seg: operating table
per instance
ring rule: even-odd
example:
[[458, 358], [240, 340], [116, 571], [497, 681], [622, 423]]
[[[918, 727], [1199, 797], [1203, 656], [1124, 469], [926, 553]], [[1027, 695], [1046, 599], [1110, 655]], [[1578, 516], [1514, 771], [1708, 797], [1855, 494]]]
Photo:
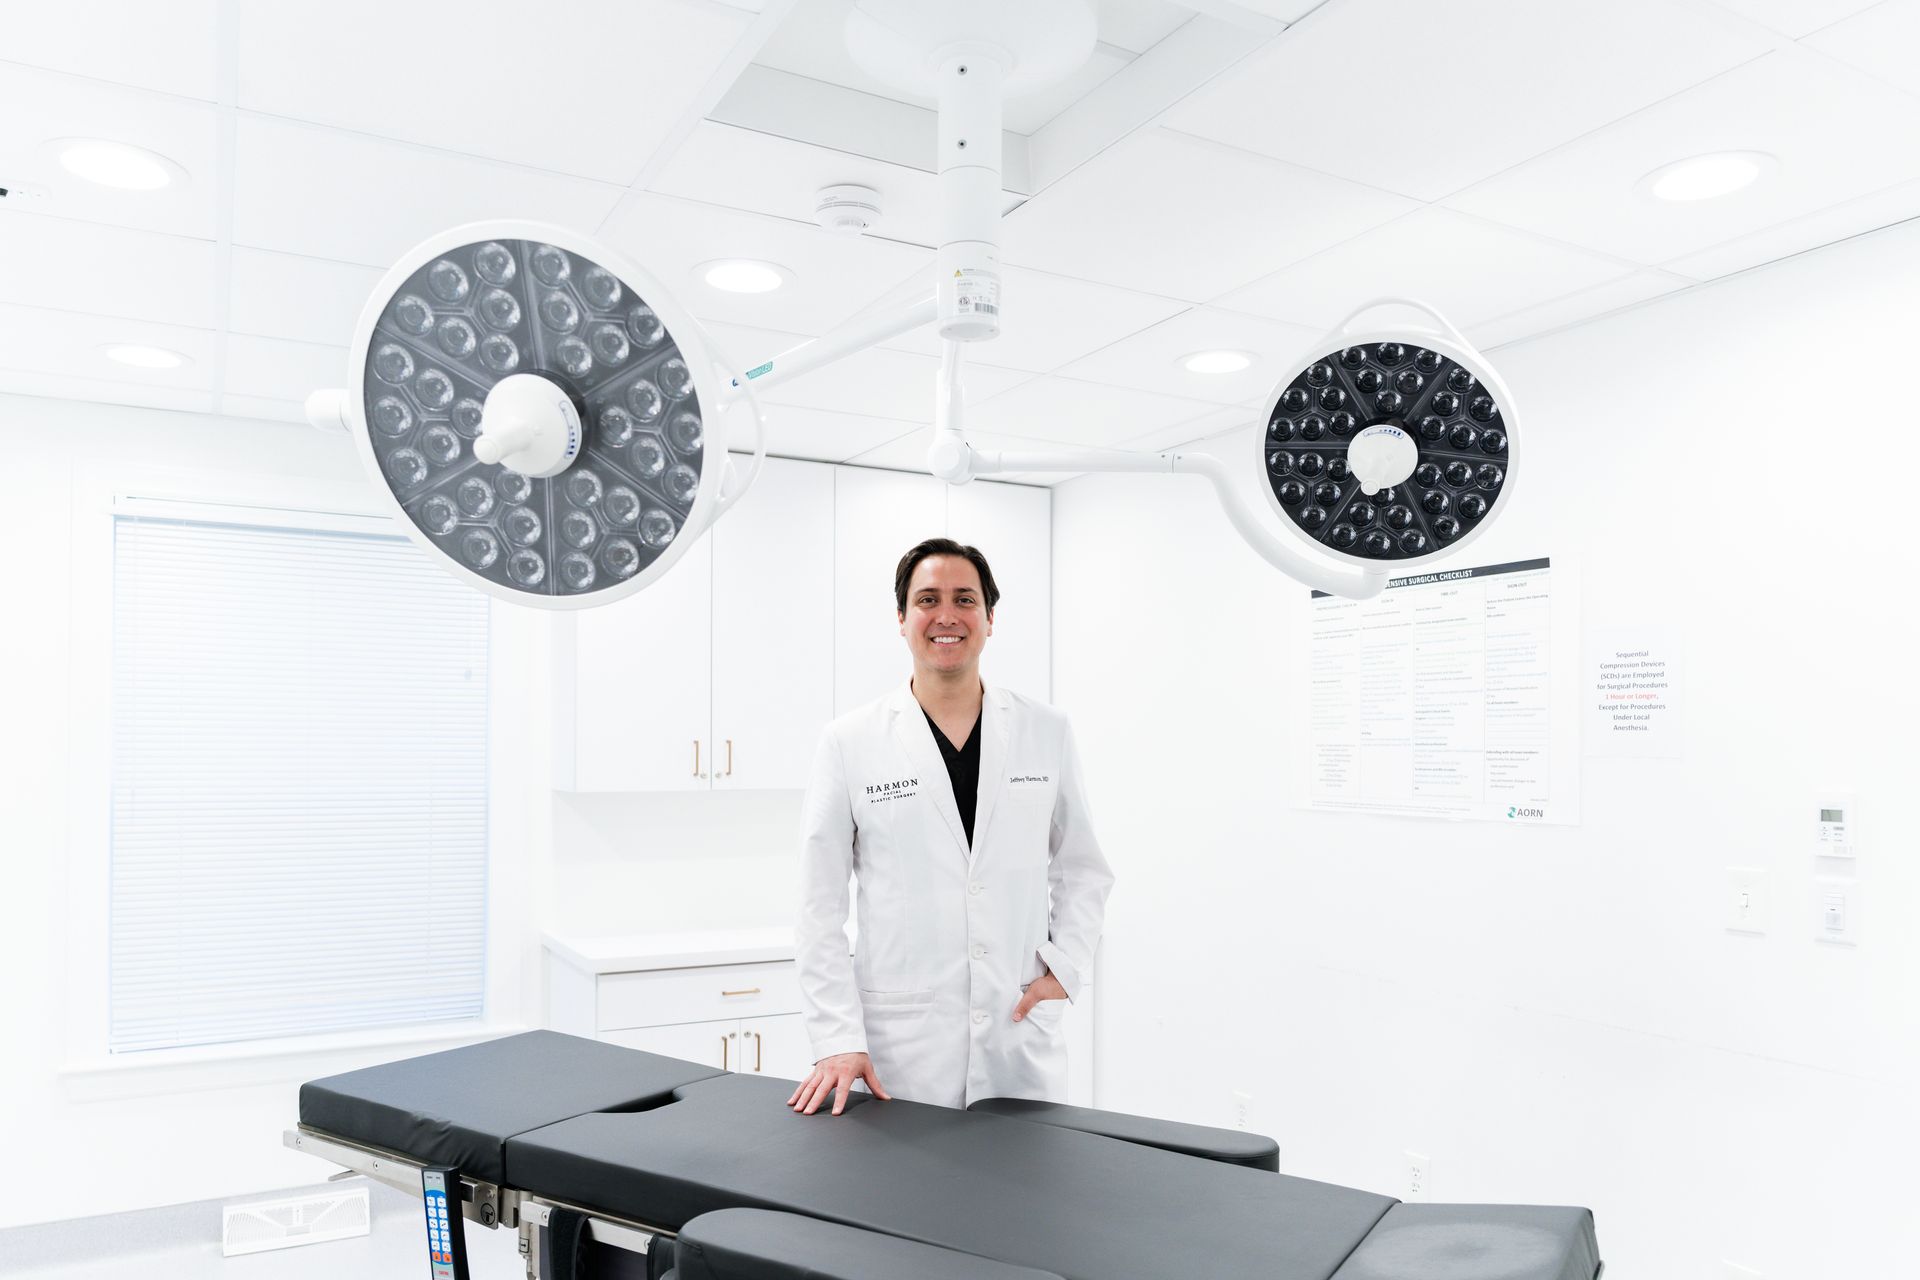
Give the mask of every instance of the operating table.
[[1417, 1204], [1277, 1173], [1277, 1146], [1255, 1135], [1037, 1102], [991, 1099], [963, 1111], [853, 1094], [845, 1115], [801, 1117], [784, 1106], [793, 1083], [736, 1073], [548, 1031], [536, 1031], [313, 1081], [300, 1089], [299, 1123], [285, 1143], [426, 1198], [431, 1225], [437, 1184], [445, 1187], [441, 1235], [433, 1236], [433, 1275], [462, 1280], [463, 1221], [517, 1230], [528, 1276], [546, 1280], [1162, 1280], [1596, 1280], [1601, 1270], [1591, 1213], [1582, 1208]]

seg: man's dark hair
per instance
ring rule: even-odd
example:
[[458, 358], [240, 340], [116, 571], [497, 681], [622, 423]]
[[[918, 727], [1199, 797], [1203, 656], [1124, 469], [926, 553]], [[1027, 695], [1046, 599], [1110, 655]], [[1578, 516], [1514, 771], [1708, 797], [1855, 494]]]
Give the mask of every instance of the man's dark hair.
[[898, 614], [905, 614], [910, 583], [914, 572], [920, 562], [932, 556], [952, 556], [964, 558], [973, 564], [978, 573], [987, 611], [991, 613], [1001, 595], [985, 556], [979, 549], [945, 538], [933, 538], [921, 542], [908, 551], [898, 563], [894, 583]]

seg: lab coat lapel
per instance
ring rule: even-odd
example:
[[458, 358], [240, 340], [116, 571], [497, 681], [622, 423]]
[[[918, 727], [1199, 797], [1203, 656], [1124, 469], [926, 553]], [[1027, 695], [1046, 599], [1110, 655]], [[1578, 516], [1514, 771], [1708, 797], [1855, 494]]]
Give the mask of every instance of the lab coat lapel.
[[1001, 690], [988, 686], [982, 699], [981, 751], [973, 845], [969, 853], [969, 861], [985, 845], [993, 814], [1006, 788], [1007, 776], [1005, 764], [1010, 733], [1009, 701]]
[[892, 731], [896, 741], [905, 752], [923, 789], [944, 821], [951, 837], [964, 857], [967, 848], [965, 830], [960, 821], [950, 778], [925, 713], [914, 696], [909, 682], [895, 694]]

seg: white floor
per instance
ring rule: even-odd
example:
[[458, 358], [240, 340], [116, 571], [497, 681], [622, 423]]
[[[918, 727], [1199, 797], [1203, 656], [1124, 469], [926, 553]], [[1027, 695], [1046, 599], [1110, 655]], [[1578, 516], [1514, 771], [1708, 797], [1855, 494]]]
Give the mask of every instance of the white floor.
[[[13, 1280], [181, 1280], [214, 1276], [224, 1280], [411, 1280], [427, 1273], [424, 1221], [418, 1199], [370, 1182], [373, 1217], [369, 1236], [230, 1258], [220, 1256], [221, 1205], [214, 1202], [0, 1231], [0, 1275]], [[467, 1226], [471, 1280], [525, 1280], [515, 1232]]]

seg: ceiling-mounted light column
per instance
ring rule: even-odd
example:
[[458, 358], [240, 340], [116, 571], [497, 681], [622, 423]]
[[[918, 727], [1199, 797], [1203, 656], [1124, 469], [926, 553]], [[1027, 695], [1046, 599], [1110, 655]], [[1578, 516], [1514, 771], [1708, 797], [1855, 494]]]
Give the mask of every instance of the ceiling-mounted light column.
[[939, 333], [948, 341], [969, 342], [994, 338], [999, 333], [1000, 283], [997, 240], [1002, 159], [1002, 105], [1006, 52], [991, 45], [973, 43], [953, 46], [943, 52], [939, 86], [939, 177], [941, 200], [941, 242], [937, 251], [936, 275]]

